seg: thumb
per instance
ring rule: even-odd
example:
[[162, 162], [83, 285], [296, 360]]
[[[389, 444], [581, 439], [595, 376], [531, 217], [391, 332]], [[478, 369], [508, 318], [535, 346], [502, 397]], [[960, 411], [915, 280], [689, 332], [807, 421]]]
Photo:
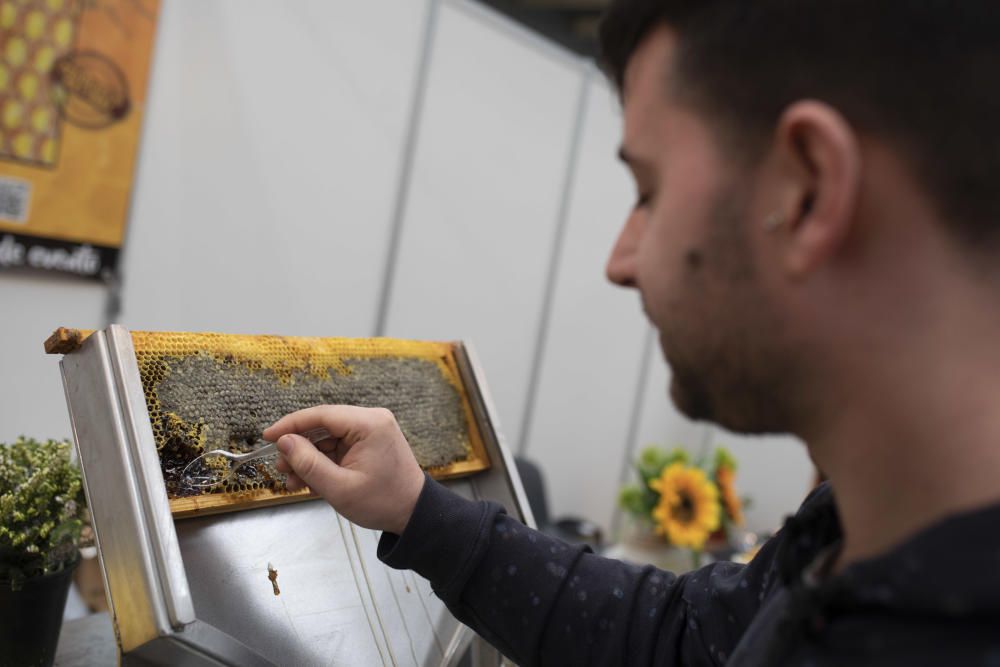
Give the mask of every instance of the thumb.
[[293, 472], [315, 492], [328, 500], [332, 499], [338, 487], [343, 484], [348, 473], [315, 447], [311, 441], [297, 434], [286, 434], [277, 441], [277, 448]]

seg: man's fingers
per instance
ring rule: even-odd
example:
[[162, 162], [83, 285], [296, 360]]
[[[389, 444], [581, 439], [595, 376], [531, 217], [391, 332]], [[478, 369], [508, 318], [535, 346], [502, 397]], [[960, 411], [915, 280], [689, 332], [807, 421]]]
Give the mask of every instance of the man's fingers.
[[288, 433], [301, 433], [323, 427], [336, 439], [347, 439], [351, 436], [361, 436], [386, 419], [386, 414], [391, 418], [391, 413], [381, 409], [342, 405], [324, 405], [303, 409], [285, 416], [263, 431], [263, 439], [273, 442]]
[[289, 476], [290, 486], [286, 480], [286, 485], [290, 489], [300, 481], [309, 486], [313, 491], [330, 500], [336, 496], [339, 488], [343, 487], [349, 474], [316, 448], [309, 440], [296, 434], [285, 434], [277, 442], [284, 463], [290, 469]]
[[298, 476], [293, 473], [288, 473], [286, 476], [285, 485], [288, 491], [295, 492], [300, 490], [308, 486]]
[[[341, 445], [340, 441], [332, 439], [325, 439], [315, 443], [312, 443], [321, 452], [339, 463], [339, 453]], [[291, 468], [280, 453], [276, 461], [275, 466], [279, 472], [286, 473], [291, 472]]]
[[328, 454], [335, 452], [341, 441], [338, 439], [330, 438], [327, 438], [313, 443], [321, 452]]
[[285, 487], [288, 491], [295, 492], [307, 487], [307, 484], [297, 475], [291, 470], [287, 463], [282, 460], [280, 460], [276, 467], [281, 472], [285, 473]]
[[291, 413], [283, 417], [263, 431], [262, 437], [268, 441], [275, 442], [283, 435], [290, 433], [299, 433], [326, 426], [321, 419], [322, 412], [326, 406], [316, 406]]

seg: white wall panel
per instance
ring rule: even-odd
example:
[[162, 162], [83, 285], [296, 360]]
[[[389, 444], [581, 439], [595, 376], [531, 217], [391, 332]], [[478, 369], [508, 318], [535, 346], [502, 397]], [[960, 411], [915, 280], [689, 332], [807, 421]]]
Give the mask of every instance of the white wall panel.
[[613, 286], [604, 276], [604, 266], [616, 237], [634, 199], [634, 189], [625, 169], [615, 158], [621, 135], [621, 117], [616, 102], [602, 79], [595, 77], [588, 88], [586, 119], [581, 139], [566, 228], [534, 408], [523, 454], [541, 465], [546, 474], [550, 507], [554, 516], [572, 514], [586, 517], [609, 527], [617, 493], [620, 462], [625, 447], [637, 391], [636, 378], [643, 360], [643, 340], [646, 328], [637, 293]]
[[134, 328], [210, 330], [325, 335], [372, 335], [398, 170], [426, 3], [409, 0], [370, 0], [362, 3], [313, 0], [284, 3], [258, 1], [164, 2], [126, 257], [123, 321]]
[[550, 48], [539, 46], [489, 13], [446, 2], [441, 9], [414, 162], [414, 168], [386, 325], [386, 335], [430, 339], [469, 339], [479, 352], [506, 434], [510, 439], [518, 434], [555, 230], [557, 213], [582, 75], [578, 62], [554, 56]]
[[58, 366], [59, 356], [45, 355], [43, 341], [59, 326], [94, 328], [101, 326], [106, 293], [104, 286], [61, 277], [22, 274], [0, 273], [0, 311], [3, 315], [0, 327], [0, 442], [11, 442], [18, 434], [38, 438], [70, 438], [72, 434]]

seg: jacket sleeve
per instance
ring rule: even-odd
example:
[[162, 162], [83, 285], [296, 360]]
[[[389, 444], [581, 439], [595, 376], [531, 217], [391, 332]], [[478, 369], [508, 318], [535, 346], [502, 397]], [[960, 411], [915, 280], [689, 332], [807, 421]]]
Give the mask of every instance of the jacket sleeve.
[[429, 580], [434, 590], [453, 614], [518, 664], [643, 665], [660, 664], [723, 665], [762, 601], [774, 568], [775, 539], [768, 543], [748, 567], [723, 561], [679, 577], [667, 572], [596, 556], [585, 547], [573, 546], [531, 529], [509, 517], [498, 504], [461, 498], [428, 477], [411, 519], [402, 536], [384, 533], [379, 544], [379, 557], [392, 568], [413, 570]]

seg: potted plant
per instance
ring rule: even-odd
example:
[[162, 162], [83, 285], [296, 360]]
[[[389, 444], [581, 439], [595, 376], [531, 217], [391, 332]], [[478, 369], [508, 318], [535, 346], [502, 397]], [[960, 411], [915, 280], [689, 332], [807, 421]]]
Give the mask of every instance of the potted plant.
[[0, 444], [0, 653], [5, 664], [28, 665], [49, 665], [53, 663], [71, 578], [79, 559], [79, 541], [86, 509], [79, 469], [71, 462], [71, 443], [51, 440], [43, 442], [21, 437], [12, 444]]
[[627, 485], [620, 491], [619, 504], [633, 520], [631, 534], [625, 536], [622, 542], [628, 546], [624, 557], [634, 554], [633, 560], [640, 559], [674, 571], [684, 571], [698, 566], [704, 549], [722, 553], [728, 550], [731, 530], [743, 524], [742, 508], [744, 503], [736, 494], [734, 482], [736, 469], [736, 461], [726, 449], [718, 448], [709, 462], [692, 463], [687, 452], [679, 448], [670, 451], [650, 446], [642, 451], [634, 466], [640, 483]]

